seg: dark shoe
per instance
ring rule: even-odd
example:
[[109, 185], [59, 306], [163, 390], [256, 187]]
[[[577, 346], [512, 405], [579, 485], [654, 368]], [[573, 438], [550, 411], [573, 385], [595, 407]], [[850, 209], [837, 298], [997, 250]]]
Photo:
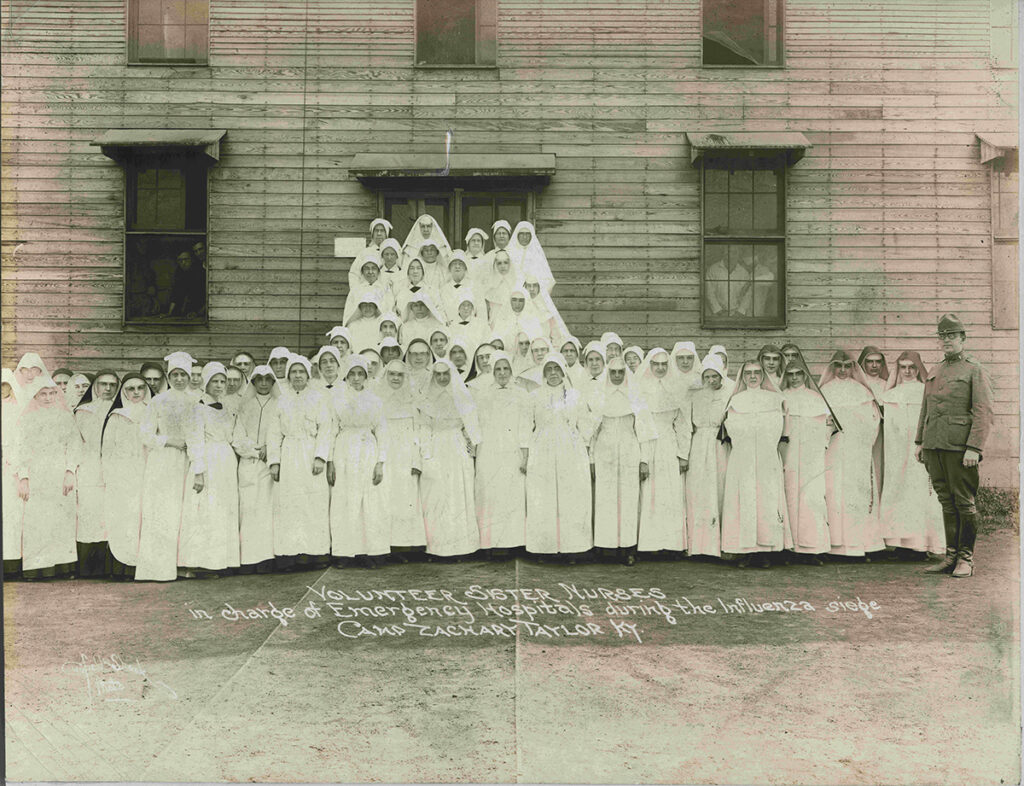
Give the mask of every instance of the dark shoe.
[[951, 575], [956, 578], [964, 578], [973, 576], [973, 555], [972, 551], [965, 549], [961, 549], [954, 569]]
[[805, 560], [806, 564], [810, 565], [819, 566], [824, 566], [824, 562], [821, 558], [816, 555], [807, 555]]
[[939, 563], [925, 568], [924, 572], [930, 574], [935, 574], [952, 573], [956, 566], [958, 553], [956, 549], [952, 548], [947, 548], [945, 558]]

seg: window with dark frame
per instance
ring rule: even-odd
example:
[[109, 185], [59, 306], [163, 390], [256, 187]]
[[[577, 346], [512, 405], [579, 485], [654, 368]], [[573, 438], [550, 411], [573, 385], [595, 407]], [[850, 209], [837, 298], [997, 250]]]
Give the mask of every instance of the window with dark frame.
[[126, 193], [125, 284], [124, 311], [126, 324], [170, 320], [180, 323], [205, 324], [207, 320], [207, 199], [208, 164], [200, 155], [186, 153], [162, 153], [134, 156], [125, 163]]
[[427, 66], [488, 66], [496, 64], [497, 0], [416, 0], [416, 64]]
[[786, 162], [782, 157], [750, 154], [702, 157], [702, 276], [703, 280], [702, 319], [704, 326], [710, 328], [773, 328], [785, 326], [785, 204]]
[[128, 11], [128, 61], [134, 64], [207, 64], [208, 57], [209, 0], [129, 0]]
[[702, 0], [702, 63], [706, 66], [780, 66], [783, 62], [783, 43], [784, 11], [783, 0]]

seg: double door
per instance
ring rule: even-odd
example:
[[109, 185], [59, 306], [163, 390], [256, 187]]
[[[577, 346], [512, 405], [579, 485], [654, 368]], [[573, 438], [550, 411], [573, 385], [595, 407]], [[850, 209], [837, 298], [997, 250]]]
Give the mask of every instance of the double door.
[[[520, 221], [529, 220], [533, 206], [533, 193], [524, 191], [514, 192], [481, 192], [456, 189], [449, 192], [383, 194], [383, 216], [394, 225], [392, 235], [402, 244], [421, 215], [428, 214], [438, 222], [452, 248], [465, 248], [464, 236], [471, 228], [480, 228], [490, 237], [492, 223], [503, 218], [513, 227]], [[493, 238], [484, 246], [488, 249], [493, 248]]]

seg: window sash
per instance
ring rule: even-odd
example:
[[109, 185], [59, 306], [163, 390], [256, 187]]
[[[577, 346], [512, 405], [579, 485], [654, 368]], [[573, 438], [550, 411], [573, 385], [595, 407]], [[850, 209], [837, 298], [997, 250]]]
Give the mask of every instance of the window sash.
[[128, 0], [128, 62], [132, 64], [184, 64], [205, 65], [208, 61], [209, 35], [209, 0]]
[[[754, 193], [754, 173], [770, 170], [778, 173], [775, 193], [778, 204], [778, 224], [772, 231], [763, 231], [709, 232], [707, 211], [709, 196], [721, 196], [722, 190], [708, 192], [707, 171], [722, 172], [730, 157], [712, 158], [710, 167], [708, 157], [702, 157], [700, 164], [701, 204], [700, 291], [700, 308], [702, 328], [752, 328], [775, 329], [786, 327], [786, 191], [788, 170], [774, 158], [748, 159], [736, 157], [737, 171], [751, 171], [751, 194]], [[773, 279], [763, 277], [769, 258], [762, 249], [775, 249], [775, 275]], [[743, 253], [733, 251], [744, 247], [750, 248], [749, 261], [743, 260]], [[732, 194], [732, 181], [730, 177], [728, 195]], [[771, 309], [775, 313], [759, 313]], [[748, 271], [749, 275], [734, 275]]]
[[[460, 67], [491, 66], [497, 63], [497, 0], [415, 0], [415, 56], [414, 61], [417, 66]], [[443, 37], [454, 32], [457, 46], [445, 46]], [[452, 12], [460, 4], [464, 6], [461, 20]], [[440, 28], [433, 36], [426, 30], [428, 26]], [[451, 57], [446, 52], [455, 52]]]
[[[736, 0], [702, 0], [701, 5], [702, 54], [700, 59], [704, 67], [739, 68], [778, 68], [784, 66], [785, 44], [785, 0], [746, 0], [749, 5], [760, 6], [760, 20], [755, 20], [755, 25], [738, 26], [738, 20], [723, 20], [716, 18], [732, 11], [742, 13], [744, 2]], [[711, 62], [716, 54], [724, 57], [723, 62]], [[755, 27], [759, 28], [759, 36], [754, 39]], [[718, 4], [714, 9], [708, 8], [711, 3]]]

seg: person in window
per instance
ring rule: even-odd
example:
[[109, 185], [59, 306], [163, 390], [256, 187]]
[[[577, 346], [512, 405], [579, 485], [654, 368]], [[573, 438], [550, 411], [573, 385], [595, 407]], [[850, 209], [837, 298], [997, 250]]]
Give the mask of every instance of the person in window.
[[201, 487], [202, 478], [187, 475], [189, 464], [202, 454], [202, 432], [196, 412], [196, 403], [187, 392], [193, 359], [186, 352], [175, 352], [165, 358], [170, 388], [151, 399], [140, 421], [140, 427], [143, 443], [148, 450], [142, 493], [142, 508], [138, 560], [134, 580], [173, 581], [177, 576], [177, 551], [185, 494], [195, 494], [197, 486]]
[[100, 451], [104, 484], [104, 521], [111, 557], [111, 575], [114, 580], [130, 580], [134, 578], [138, 555], [142, 508], [142, 498], [147, 450], [142, 438], [141, 421], [152, 394], [150, 388], [141, 374], [132, 372], [125, 375], [111, 408], [104, 420], [100, 438]]
[[593, 506], [589, 451], [594, 421], [582, 396], [569, 379], [564, 359], [556, 352], [546, 358], [543, 371], [545, 384], [529, 395], [529, 409], [532, 428], [527, 455], [526, 482], [527, 509], [526, 526], [526, 550], [542, 559], [547, 555], [562, 555], [572, 564], [593, 547]]
[[652, 416], [656, 436], [652, 444], [649, 457], [649, 480], [642, 486], [638, 542], [638, 552], [669, 552], [678, 558], [687, 550], [686, 502], [683, 475], [687, 471], [692, 431], [689, 400], [681, 398], [670, 372], [670, 355], [664, 348], [656, 347], [649, 352], [635, 378], [634, 383]]
[[18, 495], [24, 504], [21, 552], [23, 577], [28, 580], [38, 580], [72, 575], [76, 561], [75, 508], [75, 475], [79, 462], [83, 443], [72, 414], [67, 410], [63, 396], [49, 375], [45, 373], [34, 377], [17, 392], [27, 401], [19, 418], [17, 458]]
[[792, 550], [804, 563], [823, 566], [822, 555], [830, 553], [831, 545], [827, 517], [825, 473], [825, 456], [835, 423], [827, 403], [817, 389], [816, 383], [800, 357], [785, 366], [782, 390], [786, 412], [785, 435], [789, 440], [779, 444], [783, 460], [787, 507], [793, 542]]
[[277, 486], [274, 502], [274, 549], [278, 564], [286, 571], [298, 567], [316, 568], [328, 565], [330, 548], [329, 493], [325, 471], [332, 435], [330, 406], [325, 392], [310, 387], [311, 362], [303, 356], [292, 355], [286, 368], [287, 388], [283, 387], [270, 423], [267, 440], [268, 463], [271, 475]]
[[171, 317], [177, 316], [192, 319], [205, 313], [206, 285], [206, 269], [204, 265], [196, 262], [191, 251], [186, 251], [178, 254], [171, 294], [171, 302], [166, 316]]
[[708, 312], [711, 316], [727, 316], [729, 312], [729, 272], [726, 247], [718, 245], [708, 245], [705, 254], [712, 258], [705, 271], [705, 293]]
[[481, 547], [491, 558], [506, 558], [511, 550], [525, 546], [526, 520], [526, 497], [525, 478], [532, 425], [527, 394], [513, 383], [511, 360], [505, 352], [494, 352], [491, 373], [480, 379], [487, 383], [473, 389], [478, 408], [481, 436], [476, 458], [475, 497]]
[[90, 389], [74, 411], [74, 416], [83, 440], [77, 479], [77, 533], [79, 564], [78, 575], [86, 579], [107, 576], [111, 567], [104, 516], [104, 486], [100, 447], [102, 429], [118, 391], [120, 382], [118, 375], [112, 369], [98, 372]]
[[240, 562], [240, 573], [269, 573], [274, 568], [273, 499], [274, 485], [267, 462], [267, 441], [270, 423], [281, 392], [270, 366], [262, 365], [252, 369], [249, 385], [243, 394], [232, 436], [232, 446], [239, 457], [238, 472]]
[[944, 556], [946, 546], [941, 506], [924, 466], [915, 457], [915, 440], [928, 372], [917, 352], [912, 350], [900, 353], [888, 389], [881, 395], [880, 402], [886, 409], [883, 422], [885, 459], [884, 464], [885, 480], [882, 490], [880, 506], [881, 530], [887, 547], [895, 547], [898, 557], [925, 559], [928, 553]]
[[201, 267], [205, 268], [207, 264], [207, 248], [205, 242], [201, 240], [195, 242], [191, 248], [191, 252], [194, 262]]
[[481, 440], [477, 406], [451, 361], [440, 359], [433, 364], [431, 379], [419, 404], [420, 418], [420, 442], [422, 458], [421, 495], [427, 540], [427, 553], [436, 557], [456, 559], [479, 550], [480, 541], [475, 508], [473, 456]]
[[877, 437], [881, 418], [878, 405], [863, 371], [844, 350], [835, 352], [819, 382], [819, 387], [843, 429], [833, 434], [826, 455], [825, 470], [827, 511], [833, 555], [867, 558], [866, 554], [885, 549], [878, 517], [878, 490], [872, 466], [872, 449]]

